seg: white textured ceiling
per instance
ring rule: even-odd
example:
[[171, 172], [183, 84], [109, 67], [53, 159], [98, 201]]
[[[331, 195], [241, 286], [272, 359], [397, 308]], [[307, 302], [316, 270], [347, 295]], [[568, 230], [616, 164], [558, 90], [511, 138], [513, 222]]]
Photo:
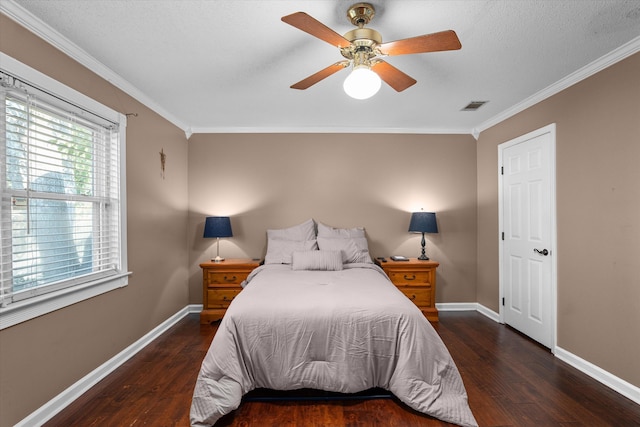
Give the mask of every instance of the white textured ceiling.
[[[386, 60], [419, 82], [399, 94], [385, 84], [375, 97], [362, 101], [351, 99], [341, 89], [349, 70], [343, 70], [304, 91], [289, 89], [290, 85], [343, 58], [338, 49], [280, 21], [280, 17], [302, 10], [341, 34], [354, 28], [346, 18], [346, 9], [357, 1], [309, 1], [129, 0], [0, 0], [3, 12], [89, 66], [185, 130], [186, 134], [201, 132], [359, 132], [475, 133], [545, 96], [609, 64], [640, 50], [640, 0], [509, 0], [371, 1], [377, 14], [368, 26], [380, 32], [385, 42], [451, 29], [456, 31], [462, 44], [462, 50], [390, 57]], [[490, 101], [476, 112], [460, 111], [471, 101]]]

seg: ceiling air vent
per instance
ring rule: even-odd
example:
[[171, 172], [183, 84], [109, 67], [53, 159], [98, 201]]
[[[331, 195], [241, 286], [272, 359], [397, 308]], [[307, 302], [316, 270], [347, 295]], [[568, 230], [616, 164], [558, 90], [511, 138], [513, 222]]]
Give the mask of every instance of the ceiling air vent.
[[461, 111], [475, 111], [488, 102], [489, 101], [471, 101], [468, 105], [464, 107]]

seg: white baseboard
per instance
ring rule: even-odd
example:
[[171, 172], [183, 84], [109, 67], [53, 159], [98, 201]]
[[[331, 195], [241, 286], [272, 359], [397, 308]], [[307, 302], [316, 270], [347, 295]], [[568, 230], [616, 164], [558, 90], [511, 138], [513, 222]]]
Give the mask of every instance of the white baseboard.
[[469, 302], [470, 303], [436, 303], [436, 308], [440, 311], [477, 311], [477, 303], [473, 303]]
[[635, 386], [595, 365], [565, 350], [560, 347], [556, 347], [555, 356], [573, 367], [579, 370], [608, 387], [636, 403], [640, 405], [640, 388]]
[[190, 305], [185, 307], [132, 344], [91, 372], [82, 378], [18, 423], [14, 427], [21, 427], [40, 426], [52, 418], [96, 384], [119, 367], [149, 344], [190, 313], [199, 312], [202, 310], [202, 305]]
[[477, 308], [478, 312], [484, 315], [490, 319], [498, 323], [500, 323], [500, 315], [494, 311], [478, 303]]
[[440, 311], [476, 311], [484, 315], [494, 321], [499, 323], [499, 314], [481, 304], [477, 303], [437, 303], [436, 308]]
[[[17, 424], [15, 427], [39, 426], [52, 418], [105, 377], [111, 373], [178, 322], [191, 313], [199, 313], [202, 309], [202, 304], [194, 304], [185, 307], [131, 345], [65, 390]], [[555, 356], [610, 388], [640, 405], [640, 388], [633, 385], [557, 346]], [[478, 303], [439, 303], [435, 306], [442, 311], [476, 311], [499, 323], [499, 314]]]

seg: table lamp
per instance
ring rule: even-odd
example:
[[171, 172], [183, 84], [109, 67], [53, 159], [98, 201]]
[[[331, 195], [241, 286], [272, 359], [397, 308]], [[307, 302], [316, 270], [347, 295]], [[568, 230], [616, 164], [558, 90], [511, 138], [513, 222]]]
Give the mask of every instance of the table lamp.
[[211, 260], [215, 262], [219, 262], [224, 261], [224, 258], [220, 257], [219, 250], [220, 237], [232, 237], [232, 231], [229, 217], [223, 216], [216, 216], [212, 217], [207, 217], [205, 222], [203, 238], [217, 238], [217, 256]]
[[432, 212], [425, 212], [421, 211], [412, 213], [408, 231], [414, 233], [422, 233], [422, 238], [421, 242], [422, 250], [421, 255], [417, 258], [420, 260], [429, 260], [425, 252], [425, 233], [438, 233], [438, 230], [436, 220], [436, 214]]

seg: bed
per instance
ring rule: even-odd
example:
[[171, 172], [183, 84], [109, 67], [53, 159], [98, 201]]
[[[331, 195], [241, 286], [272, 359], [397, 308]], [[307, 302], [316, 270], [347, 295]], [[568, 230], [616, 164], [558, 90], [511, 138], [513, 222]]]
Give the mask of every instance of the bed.
[[[318, 224], [318, 234], [293, 228], [284, 230], [282, 234], [269, 230], [266, 263], [254, 270], [243, 284], [244, 288], [229, 306], [202, 364], [194, 391], [191, 408], [191, 426], [212, 426], [218, 419], [239, 407], [243, 395], [258, 387], [279, 390], [315, 389], [333, 392], [354, 393], [373, 388], [384, 388], [413, 409], [445, 421], [464, 426], [477, 426], [468, 404], [466, 392], [457, 368], [443, 342], [418, 308], [395, 287], [380, 268], [371, 261], [361, 229], [334, 229]], [[327, 244], [324, 239], [336, 240]]]

